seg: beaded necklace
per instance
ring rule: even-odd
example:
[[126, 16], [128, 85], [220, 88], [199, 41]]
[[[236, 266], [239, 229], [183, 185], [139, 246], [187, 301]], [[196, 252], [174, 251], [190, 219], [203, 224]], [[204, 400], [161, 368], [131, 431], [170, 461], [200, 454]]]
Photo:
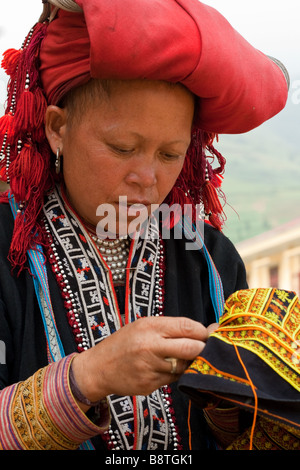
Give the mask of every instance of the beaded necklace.
[[124, 237], [111, 240], [103, 239], [99, 238], [95, 235], [89, 231], [91, 237], [94, 241], [105, 262], [110, 269], [114, 283], [120, 282], [124, 282], [128, 257], [129, 254], [130, 242], [129, 238]]

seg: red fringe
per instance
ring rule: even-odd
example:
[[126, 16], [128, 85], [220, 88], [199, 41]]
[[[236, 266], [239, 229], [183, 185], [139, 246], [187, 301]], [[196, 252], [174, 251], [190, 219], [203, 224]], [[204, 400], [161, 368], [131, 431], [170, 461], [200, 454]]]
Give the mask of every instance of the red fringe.
[[222, 231], [223, 223], [223, 221], [220, 217], [215, 214], [210, 214], [209, 217], [209, 221], [212, 226], [217, 229], [217, 230]]
[[26, 142], [16, 159], [10, 163], [9, 174], [11, 182], [11, 188], [12, 192], [19, 201], [29, 201], [34, 190], [38, 190], [42, 182], [45, 169], [45, 164], [43, 159], [39, 152], [30, 144]]
[[12, 114], [13, 113], [7, 113], [0, 118], [0, 134], [3, 138], [6, 134], [9, 139], [12, 139], [14, 135], [15, 131], [14, 126], [14, 118]]
[[21, 95], [18, 102], [15, 115], [14, 124], [17, 133], [22, 132], [31, 132], [34, 130], [38, 130], [42, 126], [44, 122], [44, 118], [47, 106], [46, 100], [40, 88], [39, 87], [33, 92], [29, 90], [25, 90]]
[[36, 244], [46, 245], [46, 235], [42, 224], [39, 217], [42, 210], [45, 194], [52, 185], [50, 166], [50, 153], [45, 152], [42, 157], [41, 153], [34, 147], [27, 143], [18, 156], [11, 164], [9, 168], [11, 193], [13, 193], [17, 202], [24, 203], [24, 212], [18, 214], [15, 221], [15, 226], [9, 253], [9, 259], [13, 269], [17, 269], [19, 274], [24, 267], [27, 260], [26, 252]]
[[[187, 204], [193, 208], [192, 215], [194, 223], [197, 215], [196, 204], [203, 204], [205, 213], [209, 215], [209, 221], [216, 229], [221, 230], [224, 222], [224, 214], [217, 190], [221, 187], [222, 175], [224, 171], [226, 160], [212, 145], [215, 135], [207, 133], [197, 128], [193, 133], [191, 145], [188, 150], [183, 168], [174, 187], [166, 199], [166, 203], [170, 205], [175, 204], [180, 204], [184, 215], [184, 205]], [[207, 149], [212, 156], [212, 158], [216, 157], [220, 166], [214, 170], [207, 159], [205, 151]], [[209, 181], [205, 181], [206, 172], [206, 168], [208, 169]], [[177, 221], [174, 216], [174, 223]]]
[[215, 214], [219, 214], [223, 212], [223, 208], [220, 202], [217, 192], [215, 188], [210, 181], [206, 181], [203, 186], [202, 191], [202, 198], [204, 206], [205, 213], [208, 214], [212, 213]]
[[34, 95], [30, 90], [25, 90], [21, 95], [19, 99], [15, 115], [15, 121], [14, 126], [15, 124], [16, 133], [19, 133], [21, 131], [25, 131], [30, 132], [35, 125], [35, 102]]
[[36, 129], [38, 129], [45, 124], [45, 115], [47, 107], [47, 101], [40, 87], [37, 87], [34, 93], [34, 108], [33, 112], [34, 116], [34, 125]]
[[[188, 198], [182, 188], [175, 186], [170, 193], [171, 197], [165, 201], [170, 207], [174, 205], [172, 212], [170, 212], [169, 217], [162, 221], [162, 226], [169, 229], [173, 228], [179, 221], [182, 215], [185, 205], [189, 202]], [[179, 209], [176, 205], [180, 205], [180, 211]]]
[[21, 50], [12, 49], [8, 49], [8, 50], [4, 52], [3, 57], [1, 64], [1, 68], [3, 68], [7, 74], [11, 76], [15, 74], [19, 59], [20, 58]]
[[[10, 76], [8, 88], [7, 113], [0, 121], [0, 139], [7, 134], [7, 142], [10, 146], [10, 164], [8, 170], [10, 189], [17, 203], [22, 203], [23, 209], [16, 217], [12, 241], [9, 254], [9, 258], [13, 269], [17, 268], [19, 272], [24, 268], [27, 260], [27, 251], [36, 243], [44, 243], [45, 234], [39, 217], [43, 206], [45, 192], [53, 186], [53, 177], [50, 164], [51, 158], [51, 152], [45, 137], [43, 126], [47, 103], [41, 88], [38, 66], [40, 44], [47, 30], [47, 24], [37, 23], [24, 42], [23, 49], [19, 51], [11, 49], [5, 51], [2, 62], [2, 66]], [[0, 195], [0, 202], [7, 202], [7, 195]], [[21, 152], [18, 146], [18, 141], [22, 142]], [[0, 172], [4, 175], [6, 168]]]
[[5, 166], [1, 168], [0, 171], [0, 179], [2, 182], [6, 182], [7, 180], [6, 170], [6, 166]]

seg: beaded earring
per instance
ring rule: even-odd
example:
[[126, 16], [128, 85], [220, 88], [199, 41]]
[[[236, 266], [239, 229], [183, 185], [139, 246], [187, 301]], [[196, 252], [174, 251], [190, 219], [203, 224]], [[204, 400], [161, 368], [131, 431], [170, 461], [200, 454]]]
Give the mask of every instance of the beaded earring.
[[61, 169], [61, 158], [60, 149], [58, 146], [56, 154], [55, 166], [56, 174], [58, 175], [60, 173]]

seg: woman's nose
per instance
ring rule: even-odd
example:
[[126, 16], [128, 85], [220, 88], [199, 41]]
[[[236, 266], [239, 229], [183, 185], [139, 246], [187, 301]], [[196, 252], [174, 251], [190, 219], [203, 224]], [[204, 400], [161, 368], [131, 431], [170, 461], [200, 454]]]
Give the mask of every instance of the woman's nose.
[[132, 166], [129, 173], [127, 174], [126, 181], [129, 184], [136, 184], [144, 188], [149, 188], [155, 186], [157, 182], [157, 170], [156, 165], [154, 161], [148, 161], [144, 160], [137, 163]]

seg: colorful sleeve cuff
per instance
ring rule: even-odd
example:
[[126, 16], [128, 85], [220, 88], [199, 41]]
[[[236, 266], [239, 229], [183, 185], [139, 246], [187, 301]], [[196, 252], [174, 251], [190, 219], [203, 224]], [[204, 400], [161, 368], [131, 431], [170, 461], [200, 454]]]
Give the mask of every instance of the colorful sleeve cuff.
[[100, 434], [107, 430], [110, 419], [108, 404], [104, 401], [100, 406], [100, 418], [94, 422], [87, 417], [77, 404], [71, 392], [69, 385], [69, 368], [74, 355], [70, 355], [60, 361], [39, 370], [27, 380], [5, 388], [0, 394], [0, 448], [10, 450], [75, 450], [84, 442], [96, 435]]

